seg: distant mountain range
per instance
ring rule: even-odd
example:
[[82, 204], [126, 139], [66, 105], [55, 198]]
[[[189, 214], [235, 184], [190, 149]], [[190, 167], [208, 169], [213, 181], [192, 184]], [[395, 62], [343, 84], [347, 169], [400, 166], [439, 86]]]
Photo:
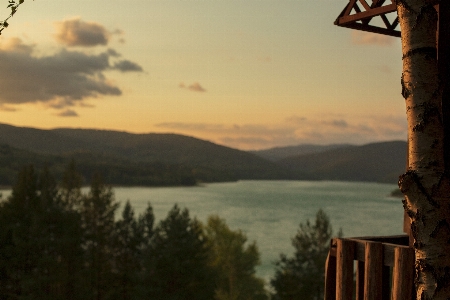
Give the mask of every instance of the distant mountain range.
[[11, 185], [22, 165], [33, 164], [39, 169], [46, 164], [58, 179], [66, 166], [72, 158], [88, 181], [95, 171], [102, 173], [107, 183], [121, 185], [191, 185], [197, 182], [215, 182], [253, 179], [346, 180], [396, 183], [398, 176], [405, 170], [406, 143], [401, 141], [378, 143], [361, 146], [343, 144], [323, 146], [317, 145], [302, 145], [247, 152], [234, 149], [191, 137], [174, 134], [134, 134], [116, 131], [77, 129], [60, 129], [46, 130], [17, 127], [0, 123], [0, 185]]

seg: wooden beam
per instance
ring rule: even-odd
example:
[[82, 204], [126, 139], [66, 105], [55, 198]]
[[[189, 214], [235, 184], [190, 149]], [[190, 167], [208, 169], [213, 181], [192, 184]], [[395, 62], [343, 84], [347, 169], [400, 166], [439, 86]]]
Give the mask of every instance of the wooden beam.
[[341, 17], [340, 17], [336, 20], [335, 25], [339, 25], [341, 26], [351, 22], [360, 21], [364, 19], [369, 18], [383, 14], [394, 12], [396, 12], [396, 5], [394, 4], [390, 4], [385, 6], [373, 8], [367, 11], [366, 11], [351, 15], [345, 15]]
[[413, 299], [414, 266], [414, 260], [415, 260], [413, 248], [395, 248], [395, 262], [393, 270], [393, 275], [392, 298], [390, 299], [396, 300], [409, 299]]
[[356, 22], [354, 23], [350, 23], [343, 25], [338, 25], [342, 27], [348, 28], [365, 31], [380, 34], [387, 35], [395, 37], [401, 37], [401, 32], [399, 31], [368, 25], [361, 24]]
[[378, 300], [382, 299], [382, 277], [383, 265], [380, 263], [383, 259], [383, 246], [381, 243], [371, 242], [366, 242], [365, 253], [365, 265], [364, 288], [364, 300]]
[[353, 291], [353, 269], [355, 245], [353, 241], [345, 239], [337, 239], [336, 270], [337, 268], [336, 277], [336, 300], [345, 300], [352, 299]]

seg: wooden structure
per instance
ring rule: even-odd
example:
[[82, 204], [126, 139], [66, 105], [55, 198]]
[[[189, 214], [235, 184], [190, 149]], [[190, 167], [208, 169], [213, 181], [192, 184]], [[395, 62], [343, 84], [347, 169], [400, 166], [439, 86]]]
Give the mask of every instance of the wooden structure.
[[325, 300], [409, 300], [413, 299], [414, 289], [413, 283], [414, 273], [414, 249], [409, 246], [409, 238], [406, 234], [400, 236], [378, 237], [350, 238], [336, 238], [331, 240], [331, 245], [326, 264], [325, 281]]
[[[366, 0], [350, 0], [350, 1], [337, 18], [334, 24], [343, 27], [387, 35], [396, 37], [400, 37], [401, 33], [397, 28], [399, 23], [396, 11], [396, 5], [393, 0], [390, 0], [388, 4], [385, 0], [372, 0], [372, 3], [369, 5]], [[390, 18], [387, 16], [393, 16]]]
[[[415, 257], [412, 238], [410, 234], [410, 218], [405, 214], [404, 225], [404, 231], [408, 235], [401, 236], [350, 238], [337, 238], [332, 240], [326, 264], [325, 293], [325, 300], [348, 300], [352, 299], [363, 300], [408, 300], [415, 299], [414, 278], [414, 269]], [[398, 28], [399, 22], [397, 17], [395, 0], [350, 0], [333, 24], [343, 27], [397, 37], [401, 37], [401, 33]], [[445, 135], [444, 144], [445, 170], [450, 171], [450, 0], [435, 0], [434, 7], [438, 13], [437, 44], [437, 53], [439, 73], [440, 78], [443, 83], [442, 114]]]

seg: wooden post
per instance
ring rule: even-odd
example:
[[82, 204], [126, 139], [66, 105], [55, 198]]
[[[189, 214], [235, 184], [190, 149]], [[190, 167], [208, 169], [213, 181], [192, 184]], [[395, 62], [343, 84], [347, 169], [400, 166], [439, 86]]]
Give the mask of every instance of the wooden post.
[[355, 246], [354, 242], [349, 240], [343, 239], [337, 239], [337, 251], [336, 258], [337, 262], [336, 265], [337, 270], [336, 275], [336, 300], [345, 300], [352, 299], [353, 289], [353, 267]]
[[357, 261], [356, 278], [356, 300], [363, 300], [364, 298], [364, 278], [365, 266], [364, 262], [360, 261]]
[[381, 243], [375, 242], [366, 242], [365, 249], [365, 274], [364, 279], [365, 283], [364, 286], [364, 300], [378, 300], [382, 299], [382, 279], [383, 257], [383, 247]]
[[336, 257], [331, 255], [331, 248], [330, 250], [327, 257], [325, 268], [325, 293], [324, 291], [325, 300], [335, 300], [336, 298]]
[[413, 299], [412, 296], [414, 276], [414, 250], [411, 248], [401, 247], [397, 247], [394, 251], [394, 256], [393, 279], [392, 296], [391, 300]]

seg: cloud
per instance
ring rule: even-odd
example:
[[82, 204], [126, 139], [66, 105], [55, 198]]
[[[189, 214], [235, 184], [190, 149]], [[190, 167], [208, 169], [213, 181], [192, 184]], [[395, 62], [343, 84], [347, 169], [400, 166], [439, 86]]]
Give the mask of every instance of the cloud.
[[351, 40], [353, 44], [360, 45], [372, 45], [385, 46], [389, 46], [393, 45], [397, 38], [389, 36], [378, 34], [362, 31], [357, 30], [353, 30], [352, 32], [351, 30]]
[[180, 89], [181, 88], [186, 88], [192, 91], [199, 92], [206, 92], [206, 89], [205, 89], [197, 82], [192, 83], [191, 85], [187, 86], [186, 86], [183, 82], [179, 84]]
[[328, 144], [341, 143], [362, 144], [376, 141], [397, 140], [406, 140], [407, 125], [404, 116], [372, 116], [368, 115], [357, 118], [351, 115], [336, 115], [330, 114], [324, 115], [323, 113], [316, 115], [308, 115], [308, 117], [294, 115], [273, 124], [237, 124], [168, 122], [156, 124], [157, 127], [174, 132], [201, 137], [230, 147], [247, 150], [302, 144]]
[[120, 88], [106, 78], [105, 72], [109, 70], [128, 71], [139, 71], [143, 69], [135, 63], [125, 60], [113, 64], [109, 61], [119, 54], [112, 49], [98, 54], [88, 54], [77, 51], [70, 51], [63, 49], [54, 54], [46, 56], [37, 56], [33, 55], [34, 46], [26, 45], [18, 38], [0, 42], [0, 90], [0, 105], [31, 103], [42, 102], [52, 107], [61, 109], [79, 104], [87, 98], [94, 98], [104, 95], [120, 96], [122, 92]]
[[55, 37], [58, 42], [64, 45], [71, 47], [76, 46], [91, 47], [99, 45], [104, 45], [108, 44], [110, 35], [106, 29], [100, 24], [93, 22], [87, 22], [83, 21], [79, 18], [74, 18], [54, 23], [57, 31]]
[[74, 110], [68, 109], [64, 111], [57, 114], [58, 116], [63, 117], [78, 117], [78, 115]]
[[122, 60], [120, 61], [115, 63], [113, 68], [118, 70], [122, 72], [127, 72], [134, 71], [141, 72], [143, 71], [142, 67], [135, 63], [131, 61], [127, 60]]
[[348, 121], [342, 120], [344, 119], [340, 119], [338, 120], [328, 120], [323, 122], [323, 124], [326, 124], [335, 127], [341, 128], [345, 128], [349, 126], [347, 122]]

